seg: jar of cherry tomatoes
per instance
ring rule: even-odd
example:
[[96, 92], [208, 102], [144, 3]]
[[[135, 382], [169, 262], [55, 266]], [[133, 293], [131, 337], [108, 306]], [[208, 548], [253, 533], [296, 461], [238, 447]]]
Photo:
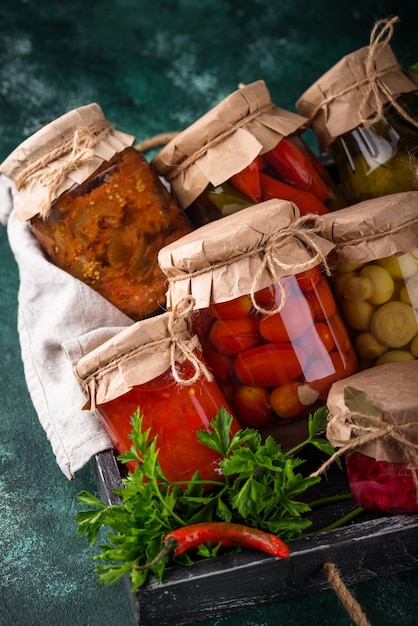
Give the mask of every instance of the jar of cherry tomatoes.
[[[84, 408], [95, 411], [104, 425], [115, 448], [121, 454], [131, 448], [132, 442], [129, 437], [132, 429], [131, 417], [138, 409], [143, 421], [143, 430], [150, 428], [150, 437], [157, 437], [160, 464], [169, 481], [188, 481], [198, 470], [203, 480], [219, 480], [218, 458], [216, 453], [199, 442], [196, 431], [210, 430], [210, 422], [222, 406], [232, 412], [218, 385], [209, 371], [202, 355], [197, 337], [191, 332], [189, 302], [171, 312], [140, 321], [125, 329], [87, 354], [76, 363], [74, 371], [89, 400]], [[240, 427], [234, 418], [232, 424], [232, 432], [236, 432]], [[134, 471], [136, 462], [129, 462], [127, 468]]]
[[362, 202], [324, 217], [321, 221], [322, 234], [336, 246], [332, 253], [334, 267], [331, 282], [335, 296], [358, 357], [360, 370], [388, 362], [413, 360], [418, 358], [418, 190], [391, 195]]
[[367, 510], [379, 513], [405, 513], [418, 511], [418, 411], [418, 361], [400, 363], [390, 363], [356, 374], [346, 380], [337, 382], [332, 385], [327, 402], [329, 413], [326, 435], [331, 444], [338, 449], [338, 454], [344, 455], [350, 490], [355, 501]]
[[72, 110], [43, 128], [23, 142], [1, 165], [1, 171], [15, 182], [19, 195], [15, 202], [15, 208], [20, 219], [29, 221], [31, 230], [51, 262], [88, 285], [133, 319], [140, 319], [156, 312], [164, 303], [165, 281], [156, 261], [159, 248], [192, 230], [191, 225], [142, 154], [132, 146], [134, 137], [115, 130], [105, 118], [101, 109], [96, 103]]
[[322, 214], [346, 204], [338, 188], [326, 169], [301, 137], [307, 118], [277, 107], [272, 103], [269, 92], [264, 82], [260, 80], [241, 88], [234, 92], [169, 142], [152, 160], [152, 165], [159, 175], [165, 177], [171, 185], [172, 193], [194, 225], [199, 226], [237, 211], [248, 206], [273, 198], [279, 198], [296, 202], [301, 214], [310, 213]]
[[418, 189], [418, 94], [418, 73], [405, 70], [399, 64], [388, 43], [392, 35], [393, 25], [397, 18], [378, 22], [372, 32], [370, 44], [344, 57], [321, 77], [301, 96], [296, 104], [298, 111], [309, 118], [309, 122], [316, 134], [321, 152], [328, 152], [332, 157], [346, 197], [353, 203], [388, 194]]
[[300, 216], [296, 205], [287, 201], [269, 200], [204, 226], [161, 250], [159, 256], [159, 263], [168, 280], [167, 305], [174, 306], [185, 297], [194, 297], [196, 309], [194, 327], [200, 339], [206, 360], [241, 425], [260, 427], [302, 416], [325, 402], [331, 383], [356, 371], [356, 358], [323, 269], [330, 247]]

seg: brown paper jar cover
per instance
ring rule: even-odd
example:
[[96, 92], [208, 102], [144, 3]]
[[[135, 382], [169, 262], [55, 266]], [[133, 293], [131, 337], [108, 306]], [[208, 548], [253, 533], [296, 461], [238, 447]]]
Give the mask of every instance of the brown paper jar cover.
[[[199, 442], [197, 432], [210, 429], [210, 423], [222, 407], [230, 410], [223, 394], [205, 366], [201, 356], [199, 343], [190, 330], [190, 308], [182, 311], [177, 311], [175, 319], [168, 313], [142, 321], [125, 329], [81, 359], [75, 366], [74, 373], [89, 399], [85, 407], [96, 411], [103, 423], [117, 452], [123, 453], [131, 448], [132, 416], [139, 410], [144, 432], [148, 430], [151, 438], [157, 437], [157, 444], [161, 468], [169, 481], [188, 481], [198, 470], [204, 480], [219, 480], [219, 455]], [[239, 425], [233, 417], [230, 430], [233, 434], [239, 429]], [[138, 462], [129, 461], [126, 468], [134, 471]]]
[[15, 181], [19, 193], [16, 203], [16, 211], [21, 219], [28, 219], [33, 234], [52, 263], [88, 285], [134, 320], [142, 319], [156, 312], [164, 303], [165, 281], [157, 263], [157, 255], [160, 248], [190, 231], [192, 226], [142, 154], [132, 146], [133, 137], [116, 131], [104, 117], [102, 110], [97, 104], [91, 104], [68, 113], [39, 131], [20, 145], [2, 165], [2, 171]]
[[[15, 210], [21, 220], [27, 220], [39, 213], [44, 213], [43, 207], [46, 203], [49, 209], [50, 204], [62, 193], [74, 185], [82, 183], [105, 161], [109, 160], [116, 154], [134, 143], [136, 137], [117, 130], [107, 121], [101, 108], [96, 102], [72, 110], [48, 124], [22, 142], [0, 165], [0, 171], [14, 181], [19, 194], [15, 201]], [[88, 137], [90, 152], [88, 157], [77, 161], [77, 167], [66, 169], [58, 186], [50, 196], [47, 182], [42, 183], [42, 175], [47, 175], [52, 166], [57, 167], [66, 163], [74, 141], [74, 134], [77, 129], [82, 129], [84, 134], [80, 139], [82, 148]]]
[[320, 150], [325, 152], [333, 140], [358, 126], [381, 106], [402, 94], [414, 92], [418, 86], [418, 73], [410, 72], [401, 67], [388, 43], [380, 43], [372, 72], [366, 69], [370, 47], [366, 46], [345, 56], [307, 89], [296, 102], [296, 108], [303, 115], [307, 117], [317, 137]]
[[[300, 264], [306, 270], [320, 263], [317, 254], [297, 234], [306, 232], [304, 227], [298, 224], [299, 212], [295, 204], [287, 201], [274, 199], [253, 206], [214, 222], [207, 224], [161, 249], [158, 258], [159, 265], [169, 281], [166, 295], [167, 307], [171, 308], [185, 297], [193, 296], [196, 309], [206, 308], [212, 303], [225, 302], [244, 294], [251, 293], [251, 288], [262, 289], [276, 280], [266, 266], [266, 256], [273, 253], [275, 270], [279, 276], [293, 275], [301, 271]], [[332, 250], [333, 244], [311, 232], [308, 236], [324, 257]], [[257, 275], [257, 285], [253, 284]]]
[[321, 235], [334, 244], [335, 248], [332, 254], [338, 262], [347, 263], [360, 263], [389, 256], [393, 254], [400, 254], [408, 252], [418, 246], [418, 191], [412, 191], [393, 194], [361, 202], [335, 212], [322, 216], [320, 223]]
[[329, 260], [333, 267], [331, 285], [341, 313], [354, 345], [361, 370], [385, 363], [412, 360], [418, 358], [418, 192], [404, 192], [363, 202], [334, 213], [331, 220], [325, 215], [322, 224], [322, 234], [336, 245]]
[[264, 81], [260, 80], [236, 90], [169, 142], [153, 159], [151, 163], [159, 175], [165, 177], [171, 184], [174, 196], [184, 210], [205, 190], [209, 183], [216, 186], [221, 184], [250, 164], [256, 156], [273, 148], [283, 136], [287, 136], [304, 127], [308, 120], [301, 115], [287, 111], [274, 105]]
[[[329, 441], [337, 449], [348, 445], [353, 446], [352, 450], [358, 451], [379, 461], [400, 462], [407, 460], [402, 450], [390, 433], [383, 432], [374, 440], [359, 446], [362, 437], [372, 432], [380, 433], [380, 429], [384, 430], [387, 425], [402, 426], [408, 424], [412, 426], [402, 431], [405, 438], [413, 444], [418, 445], [418, 361], [400, 363], [388, 363], [353, 375], [345, 379], [333, 383], [328, 395], [327, 404], [329, 414], [326, 434]], [[347, 407], [343, 394], [348, 386], [364, 393], [381, 415], [372, 419], [366, 412], [357, 414]]]

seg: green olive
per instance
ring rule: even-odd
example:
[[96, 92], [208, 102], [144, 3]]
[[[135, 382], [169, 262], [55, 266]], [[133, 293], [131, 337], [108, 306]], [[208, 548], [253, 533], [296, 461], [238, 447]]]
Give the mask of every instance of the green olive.
[[379, 342], [374, 336], [371, 332], [364, 332], [366, 333], [361, 333], [356, 337], [354, 341], [354, 345], [357, 355], [361, 358], [369, 361], [373, 361], [379, 358], [383, 354], [387, 351], [387, 347]]
[[365, 301], [358, 302], [345, 300], [342, 305], [342, 310], [346, 323], [353, 329], [357, 331], [365, 331], [369, 329], [370, 323], [375, 310], [373, 306], [369, 302]]
[[376, 262], [388, 271], [394, 279], [404, 279], [410, 277], [417, 271], [418, 267], [417, 260], [409, 253], [397, 257], [394, 255], [380, 259]]
[[374, 293], [373, 282], [366, 277], [357, 276], [352, 278], [347, 279], [344, 284], [343, 297], [347, 300], [358, 302], [369, 300], [370, 302], [370, 299]]
[[408, 361], [415, 360], [413, 354], [407, 350], [390, 350], [384, 354], [376, 361], [376, 365], [381, 365], [386, 363], [390, 363]]
[[371, 283], [372, 294], [367, 298], [372, 305], [380, 305], [388, 301], [392, 297], [394, 290], [394, 281], [388, 270], [378, 265], [373, 264], [363, 267], [360, 271], [360, 277], [367, 280]]
[[377, 340], [390, 348], [399, 348], [408, 344], [418, 331], [418, 325], [412, 307], [403, 302], [397, 301], [393, 301], [385, 304], [378, 308], [373, 315], [371, 321], [371, 329]]
[[409, 348], [411, 352], [415, 358], [418, 358], [418, 333], [417, 333], [411, 342]]

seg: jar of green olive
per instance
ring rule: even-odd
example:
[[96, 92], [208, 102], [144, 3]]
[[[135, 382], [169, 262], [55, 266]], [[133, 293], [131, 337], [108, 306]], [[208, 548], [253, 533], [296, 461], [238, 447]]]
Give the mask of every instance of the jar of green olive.
[[418, 358], [418, 191], [411, 191], [378, 198], [363, 202], [322, 217], [322, 234], [336, 245], [332, 254], [335, 264], [331, 283], [341, 312], [352, 339], [359, 362], [360, 369], [391, 362], [414, 360]]
[[296, 104], [298, 111], [309, 118], [309, 122], [316, 134], [321, 152], [327, 152], [332, 156], [345, 195], [351, 203], [389, 194], [418, 189], [418, 73], [406, 70], [400, 66], [388, 43], [396, 18], [375, 24], [371, 37], [370, 44], [344, 57], [305, 91]]

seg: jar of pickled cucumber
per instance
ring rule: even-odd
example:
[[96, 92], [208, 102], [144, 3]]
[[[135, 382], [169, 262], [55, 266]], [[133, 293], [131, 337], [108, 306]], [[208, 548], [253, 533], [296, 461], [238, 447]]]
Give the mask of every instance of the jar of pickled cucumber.
[[174, 196], [195, 226], [199, 226], [265, 200], [279, 198], [295, 202], [302, 214], [311, 213], [322, 214], [347, 204], [338, 187], [327, 170], [303, 139], [302, 134], [307, 120], [303, 117], [275, 106], [271, 101], [270, 94], [264, 82], [260, 80], [242, 87], [231, 94], [169, 142], [152, 160], [152, 165], [158, 174], [169, 181]]
[[115, 130], [105, 118], [101, 109], [96, 103], [72, 110], [43, 128], [23, 142], [0, 166], [1, 171], [15, 182], [19, 195], [15, 202], [15, 209], [20, 218], [29, 222], [31, 230], [51, 262], [91, 287], [130, 317], [137, 320], [152, 314], [164, 306], [165, 281], [157, 263], [157, 255], [160, 247], [191, 231], [191, 225], [142, 154], [132, 147], [134, 137]]
[[388, 42], [392, 35], [393, 25], [398, 18], [378, 22], [372, 32], [370, 44], [344, 57], [313, 84], [299, 99], [296, 104], [298, 111], [309, 118], [309, 122], [316, 134], [321, 152], [328, 152], [332, 157], [346, 197], [353, 203], [388, 194], [418, 189], [418, 73], [405, 70], [399, 64]]
[[[210, 429], [210, 423], [220, 408], [225, 407], [232, 416], [232, 411], [220, 389], [207, 368], [197, 338], [191, 331], [189, 304], [183, 308], [138, 322], [120, 332], [82, 357], [75, 365], [74, 372], [89, 399], [84, 407], [95, 411], [101, 420], [117, 452], [123, 453], [131, 449], [132, 416], [137, 410], [142, 418], [143, 430], [150, 429], [150, 437], [157, 437], [157, 446], [159, 450], [159, 461], [167, 479], [171, 481], [188, 481], [199, 470], [203, 480], [219, 480], [218, 455], [198, 441], [197, 432]], [[240, 427], [234, 417], [231, 428], [234, 434]], [[129, 461], [126, 467], [133, 472], [138, 462]]]
[[[356, 357], [326, 278], [326, 257], [332, 246], [304, 222], [295, 204], [279, 200], [270, 200], [206, 225], [160, 250], [159, 263], [168, 280], [167, 303], [169, 307], [190, 296], [195, 299], [194, 328], [200, 339], [204, 356], [215, 378], [224, 392], [240, 424], [256, 428], [268, 427], [304, 417], [311, 411], [324, 403], [331, 383], [357, 371]], [[277, 435], [283, 443], [283, 430]]]
[[410, 191], [365, 201], [324, 217], [322, 223], [322, 234], [336, 245], [332, 254], [335, 265], [331, 281], [338, 305], [353, 342], [359, 361], [360, 370], [388, 362], [414, 360], [418, 358], [418, 191]]
[[334, 383], [329, 393], [327, 402], [329, 413], [326, 434], [329, 441], [344, 457], [350, 491], [356, 503], [365, 509], [377, 513], [409, 513], [418, 511], [418, 384], [418, 361], [389, 363], [356, 374], [344, 380]]

